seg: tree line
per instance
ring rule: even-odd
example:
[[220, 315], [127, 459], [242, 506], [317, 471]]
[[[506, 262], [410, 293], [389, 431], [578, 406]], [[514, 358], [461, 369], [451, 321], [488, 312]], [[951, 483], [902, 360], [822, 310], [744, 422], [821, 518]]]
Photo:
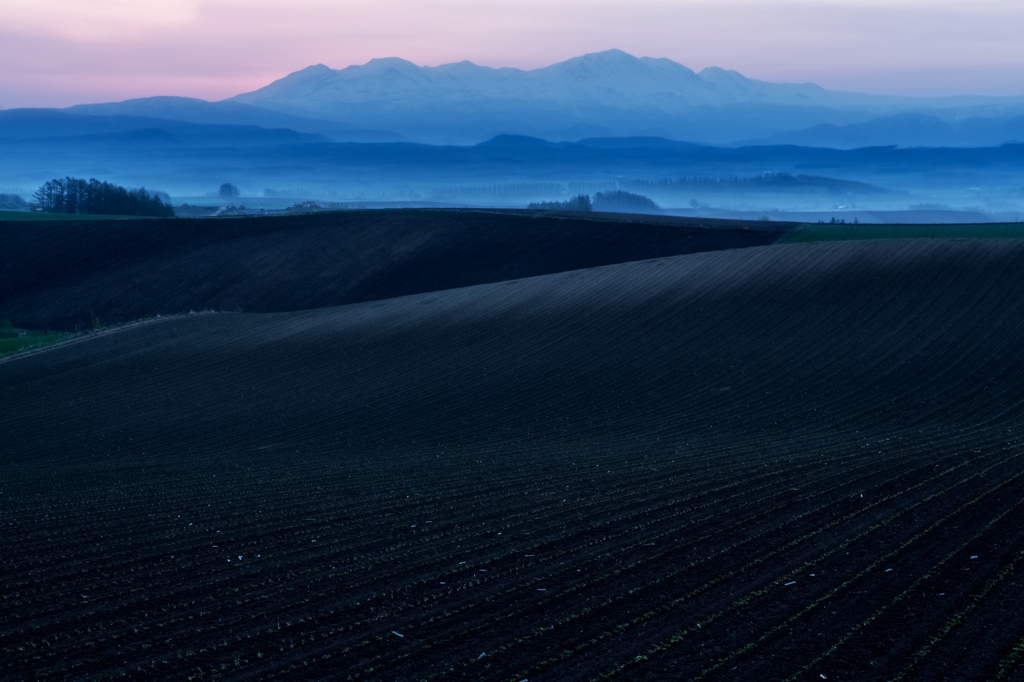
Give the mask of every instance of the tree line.
[[590, 196], [585, 194], [580, 194], [566, 201], [549, 201], [533, 202], [528, 205], [528, 209], [554, 210], [589, 212], [593, 210], [593, 208]]
[[55, 179], [46, 183], [34, 193], [34, 206], [44, 212], [71, 214], [119, 215], [165, 217], [174, 217], [174, 211], [166, 195], [141, 188], [130, 190], [108, 182], [102, 182], [95, 179], [85, 180], [68, 177], [63, 179]]
[[557, 210], [587, 212], [593, 211], [608, 212], [623, 212], [656, 213], [661, 211], [660, 207], [652, 200], [645, 196], [619, 190], [604, 192], [598, 192], [592, 200], [589, 195], [583, 194], [577, 195], [566, 201], [533, 202], [528, 205], [528, 209]]

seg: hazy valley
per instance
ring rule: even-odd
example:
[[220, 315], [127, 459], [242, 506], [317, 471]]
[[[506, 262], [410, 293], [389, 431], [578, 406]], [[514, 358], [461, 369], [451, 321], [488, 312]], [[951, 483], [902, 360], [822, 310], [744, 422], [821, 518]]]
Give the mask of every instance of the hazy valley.
[[[531, 71], [482, 68], [467, 62], [428, 68], [397, 59], [382, 59], [336, 71], [321, 65], [296, 72], [259, 90], [217, 103], [168, 96], [50, 110], [0, 110], [0, 193], [27, 195], [43, 182], [64, 175], [101, 178], [166, 191], [181, 203], [217, 204], [209, 195], [225, 181], [241, 188], [246, 208], [271, 210], [302, 201], [358, 205], [388, 204], [513, 207], [612, 189], [636, 190], [674, 214], [749, 217], [778, 211], [795, 220], [840, 217], [871, 221], [873, 212], [909, 211], [906, 221], [930, 220], [924, 211], [968, 211], [970, 219], [1016, 220], [1024, 209], [1023, 98], [964, 97], [935, 99], [887, 97], [828, 91], [813, 85], [766, 84], [723, 69], [690, 70], [670, 60], [641, 58], [610, 50]], [[809, 176], [800, 182], [763, 181], [778, 176]]]

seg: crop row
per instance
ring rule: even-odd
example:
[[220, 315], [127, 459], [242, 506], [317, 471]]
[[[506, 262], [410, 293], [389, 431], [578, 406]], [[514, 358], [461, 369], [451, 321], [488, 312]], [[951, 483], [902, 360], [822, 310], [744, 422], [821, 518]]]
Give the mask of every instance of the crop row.
[[[698, 633], [703, 634], [712, 624], [738, 609], [750, 605], [754, 600], [771, 594], [787, 583], [808, 573], [818, 561], [844, 551], [852, 544], [891, 524], [897, 519], [941, 498], [948, 493], [973, 480], [979, 479], [986, 471], [1008, 461], [1004, 460], [954, 482], [910, 504], [897, 505], [883, 517], [853, 535], [828, 545], [827, 551], [783, 573], [772, 577], [764, 587], [760, 587], [733, 601], [725, 608], [700, 618], [691, 612], [691, 624], [640, 653], [641, 658], [634, 657], [620, 663], [600, 675], [601, 679], [615, 677], [628, 668], [669, 650]], [[774, 557], [784, 555], [795, 547], [828, 533], [832, 535], [834, 529], [874, 509], [883, 508], [886, 503], [902, 498], [915, 489], [919, 489], [963, 469], [969, 463], [961, 463], [914, 485], [901, 489], [825, 524], [811, 529], [803, 535], [755, 557], [733, 571], [721, 573], [707, 583], [683, 595], [610, 630], [596, 641], [586, 643], [591, 646], [628, 628], [633, 628], [691, 602], [708, 589], [739, 575], [748, 574], [752, 568], [767, 563]]]
[[[950, 521], [1024, 475], [1024, 471], [1002, 482], [995, 487], [985, 491], [955, 509], [904, 541], [893, 549], [879, 557], [837, 586], [825, 592], [805, 607], [784, 620], [774, 625], [755, 641], [745, 645], [701, 671], [697, 679], [703, 678], [720, 669], [733, 660], [750, 652], [823, 605], [835, 599], [837, 595], [871, 574], [877, 574], [880, 568], [893, 562], [915, 544], [938, 530], [948, 526]], [[958, 546], [948, 557], [960, 553], [973, 540], [990, 529], [995, 523], [1002, 520], [1019, 509], [1020, 500], [994, 519], [967, 542]], [[862, 622], [865, 626], [876, 619], [876, 615]], [[819, 563], [820, 558], [805, 567], [811, 568]], [[794, 578], [799, 574], [795, 573], [785, 577]], [[929, 577], [930, 571], [923, 574]]]
[[[159, 594], [155, 589], [159, 586], [151, 581], [148, 584], [148, 588], [149, 596], [153, 597]], [[252, 594], [250, 589], [250, 593], [247, 597], [248, 600], [253, 598], [258, 599], [264, 598], [264, 596], [258, 593]], [[317, 564], [323, 565], [324, 557], [319, 557]], [[819, 468], [823, 466], [818, 461], [813, 463]], [[306, 584], [303, 586], [307, 589], [313, 586], [312, 584]], [[799, 469], [795, 471], [790, 473], [791, 475], [799, 473]], [[191, 599], [191, 604], [196, 604], [195, 599]], [[236, 594], [238, 591], [238, 587], [233, 590]], [[764, 485], [767, 486], [773, 484], [770, 482]], [[164, 626], [171, 624], [165, 621]], [[291, 582], [296, 582], [296, 579], [293, 578]], [[773, 482], [778, 486], [778, 481]], [[328, 556], [327, 559], [329, 561], [332, 559]], [[184, 618], [184, 613], [181, 617], [180, 615], [179, 618]], [[272, 617], [272, 614], [266, 614], [268, 615]], [[314, 570], [309, 572], [315, 572]], [[223, 589], [222, 587], [217, 589]], [[333, 578], [333, 571], [332, 576]], [[166, 632], [166, 630], [163, 631]]]

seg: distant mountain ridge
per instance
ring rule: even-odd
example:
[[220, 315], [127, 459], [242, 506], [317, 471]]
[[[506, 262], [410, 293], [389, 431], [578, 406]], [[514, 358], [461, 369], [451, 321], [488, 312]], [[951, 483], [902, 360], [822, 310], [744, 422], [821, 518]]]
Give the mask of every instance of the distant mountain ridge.
[[780, 134], [761, 140], [745, 141], [741, 144], [793, 145], [842, 149], [852, 149], [873, 146], [932, 147], [985, 147], [1024, 141], [1024, 115], [995, 118], [977, 118], [948, 122], [931, 115], [914, 113], [903, 113], [866, 122], [841, 126], [822, 124], [803, 130]]
[[301, 133], [324, 135], [337, 142], [397, 142], [403, 140], [402, 136], [388, 131], [362, 129], [339, 122], [291, 115], [259, 107], [231, 101], [213, 102], [187, 97], [159, 96], [112, 103], [78, 105], [62, 110], [71, 114], [95, 116], [132, 116], [168, 120], [205, 125], [255, 126], [272, 129], [288, 129]]
[[0, 112], [0, 139], [29, 141], [64, 140], [68, 143], [103, 142], [182, 144], [201, 147], [212, 147], [323, 143], [331, 140], [320, 134], [303, 133], [287, 128], [267, 128], [250, 125], [203, 124], [136, 116], [114, 115], [82, 115], [54, 109], [13, 109]]
[[426, 68], [398, 58], [373, 59], [366, 64], [335, 70], [320, 64], [297, 71], [258, 90], [225, 100], [293, 115], [338, 121], [354, 126], [387, 128], [420, 142], [465, 144], [479, 142], [503, 133], [534, 136], [557, 141], [599, 136], [655, 136], [713, 144], [777, 135], [823, 124], [844, 126], [906, 111], [940, 114], [947, 118], [1003, 115], [1024, 109], [1024, 98], [961, 97], [930, 99], [859, 94], [826, 90], [814, 84], [775, 84], [748, 78], [737, 72], [713, 67], [696, 72], [669, 59], [636, 57], [616, 49], [578, 57], [536, 70], [483, 67], [467, 61]]

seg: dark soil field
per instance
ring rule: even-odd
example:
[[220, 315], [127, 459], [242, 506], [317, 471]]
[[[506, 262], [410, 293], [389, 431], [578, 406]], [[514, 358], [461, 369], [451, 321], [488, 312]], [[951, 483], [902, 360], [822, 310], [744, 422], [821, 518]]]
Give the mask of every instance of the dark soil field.
[[586, 217], [507, 211], [376, 210], [335, 212], [301, 216], [200, 220], [159, 220], [0, 222], [0, 317], [24, 328], [76, 331], [100, 324], [120, 323], [152, 316], [204, 311], [283, 312], [339, 305], [657, 257], [768, 244], [793, 225], [615, 215]]
[[[0, 679], [317, 680], [1024, 680], [1024, 240], [863, 241], [775, 245], [675, 256], [314, 310], [269, 314], [196, 314], [106, 331], [0, 361]], [[112, 281], [95, 256], [62, 285], [8, 300], [44, 302], [44, 292], [99, 291]], [[155, 261], [109, 249], [114, 272], [126, 282], [153, 269]], [[233, 241], [209, 238], [208, 261], [242, 273]], [[278, 301], [304, 301], [298, 274], [272, 280], [291, 283]], [[277, 234], [250, 240], [273, 254]], [[525, 260], [515, 267], [547, 268], [550, 260]], [[185, 285], [165, 301], [187, 301]], [[312, 217], [311, 234], [329, 234]]]

